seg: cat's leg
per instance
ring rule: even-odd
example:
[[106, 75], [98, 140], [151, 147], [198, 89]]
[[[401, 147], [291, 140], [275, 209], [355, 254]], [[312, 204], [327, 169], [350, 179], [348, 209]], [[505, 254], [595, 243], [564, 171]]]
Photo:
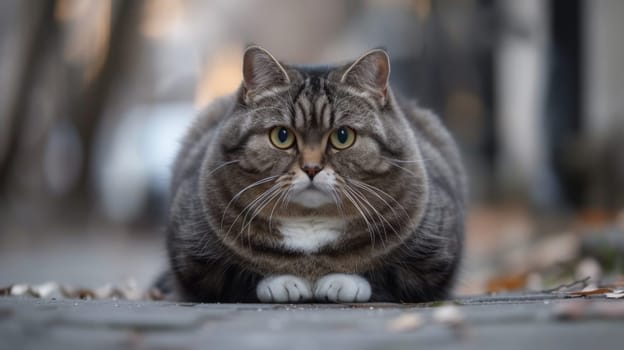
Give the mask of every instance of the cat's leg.
[[364, 278], [358, 275], [352, 274], [335, 273], [324, 276], [317, 281], [314, 287], [314, 296], [317, 301], [327, 301], [339, 303], [342, 302], [365, 302], [369, 300], [371, 296], [371, 287], [368, 281]]
[[305, 279], [292, 275], [279, 275], [275, 276], [270, 276], [266, 277], [259, 282], [256, 289], [257, 297], [261, 302], [274, 303], [288, 303], [301, 302], [309, 300], [312, 298], [312, 293], [311, 284]]

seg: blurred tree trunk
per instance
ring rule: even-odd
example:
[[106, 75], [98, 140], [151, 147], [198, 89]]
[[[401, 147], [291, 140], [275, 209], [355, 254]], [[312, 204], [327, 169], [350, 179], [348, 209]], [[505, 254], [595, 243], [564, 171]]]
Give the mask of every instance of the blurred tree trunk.
[[84, 152], [84, 156], [78, 184], [75, 189], [74, 194], [88, 202], [92, 200], [89, 189], [91, 176], [89, 171], [93, 154], [95, 135], [107, 103], [117, 81], [120, 77], [125, 62], [130, 59], [129, 50], [137, 36], [140, 11], [143, 1], [131, 1], [117, 0], [113, 1], [109, 45], [103, 65], [99, 73], [83, 93], [73, 104], [74, 109], [70, 111], [79, 133]]
[[[65, 198], [65, 204], [74, 203], [77, 208], [88, 209], [92, 198], [89, 186], [92, 176], [90, 172], [96, 131], [100, 124], [110, 96], [122, 74], [123, 65], [130, 57], [129, 53], [137, 32], [143, 1], [112, 0], [107, 49], [103, 51], [102, 65], [96, 75], [84, 85], [84, 74], [86, 67], [75, 68], [63, 58], [61, 45], [67, 33], [54, 16], [57, 4], [54, 0], [46, 1], [30, 0], [22, 4], [25, 27], [33, 29], [24, 32], [24, 38], [20, 38], [24, 48], [19, 72], [15, 80], [16, 84], [7, 117], [10, 130], [7, 134], [5, 152], [0, 154], [0, 192], [6, 192], [11, 189], [21, 192], [20, 188], [13, 187], [19, 177], [28, 176], [40, 179], [46, 175], [42, 171], [43, 156], [51, 128], [63, 118], [75, 127], [83, 150], [78, 180]], [[41, 107], [37, 106], [42, 89], [47, 98], [54, 101], [52, 111], [46, 111], [46, 117], [40, 116]], [[34, 125], [45, 130], [38, 130], [33, 144], [32, 137], [29, 147], [24, 147], [24, 139], [33, 133]], [[45, 75], [50, 69], [58, 71], [57, 80], [50, 81]], [[36, 195], [44, 199], [46, 195], [45, 191]]]
[[[6, 116], [9, 129], [5, 134], [7, 138], [3, 152], [0, 152], [0, 190], [6, 189], [9, 184], [15, 162], [17, 157], [21, 137], [24, 133], [26, 119], [24, 115], [30, 98], [31, 93], [38, 80], [36, 76], [37, 68], [45, 58], [44, 51], [49, 47], [45, 44], [58, 35], [58, 29], [54, 20], [55, 1], [24, 0], [21, 5], [26, 10], [22, 11], [23, 21], [27, 23], [26, 28], [33, 29], [23, 32], [23, 36], [17, 41], [22, 43], [23, 52], [20, 61], [19, 72], [15, 80], [15, 87], [8, 93], [12, 95], [10, 105]], [[19, 30], [16, 34], [22, 34]]]

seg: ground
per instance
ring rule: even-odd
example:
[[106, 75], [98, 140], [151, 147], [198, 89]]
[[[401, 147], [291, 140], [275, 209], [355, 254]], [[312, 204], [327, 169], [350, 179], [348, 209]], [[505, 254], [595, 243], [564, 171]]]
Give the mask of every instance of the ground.
[[196, 348], [225, 349], [410, 349], [434, 347], [438, 349], [472, 348], [477, 349], [582, 349], [617, 348], [624, 343], [624, 300], [599, 297], [572, 298], [553, 293], [460, 298], [448, 303], [414, 304], [289, 305], [269, 304], [197, 304], [156, 301], [41, 299], [26, 297], [0, 297], [0, 349], [192, 349]]

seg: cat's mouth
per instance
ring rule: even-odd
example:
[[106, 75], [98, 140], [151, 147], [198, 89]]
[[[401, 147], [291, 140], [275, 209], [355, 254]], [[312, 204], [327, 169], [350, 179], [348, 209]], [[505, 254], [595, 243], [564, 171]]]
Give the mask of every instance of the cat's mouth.
[[321, 190], [318, 185], [317, 186], [314, 182], [310, 182], [307, 186], [302, 189], [304, 190], [308, 190], [324, 192], [324, 191]]
[[305, 187], [296, 192], [292, 197], [291, 202], [295, 203], [307, 208], [317, 208], [327, 204], [334, 203], [334, 200], [330, 194], [313, 183], [310, 183]]

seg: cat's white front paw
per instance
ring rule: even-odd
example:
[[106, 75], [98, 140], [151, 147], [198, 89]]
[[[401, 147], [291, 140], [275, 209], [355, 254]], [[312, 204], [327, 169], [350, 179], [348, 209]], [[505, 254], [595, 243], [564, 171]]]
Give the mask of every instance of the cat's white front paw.
[[262, 302], [271, 303], [288, 303], [303, 302], [312, 298], [312, 292], [310, 283], [306, 280], [296, 276], [290, 275], [280, 275], [276, 276], [270, 276], [261, 280], [257, 286], [256, 291], [258, 299]]
[[359, 275], [335, 273], [324, 276], [317, 281], [314, 288], [314, 296], [317, 301], [327, 301], [339, 303], [342, 302], [365, 302], [369, 300], [371, 296], [371, 287], [368, 281]]

